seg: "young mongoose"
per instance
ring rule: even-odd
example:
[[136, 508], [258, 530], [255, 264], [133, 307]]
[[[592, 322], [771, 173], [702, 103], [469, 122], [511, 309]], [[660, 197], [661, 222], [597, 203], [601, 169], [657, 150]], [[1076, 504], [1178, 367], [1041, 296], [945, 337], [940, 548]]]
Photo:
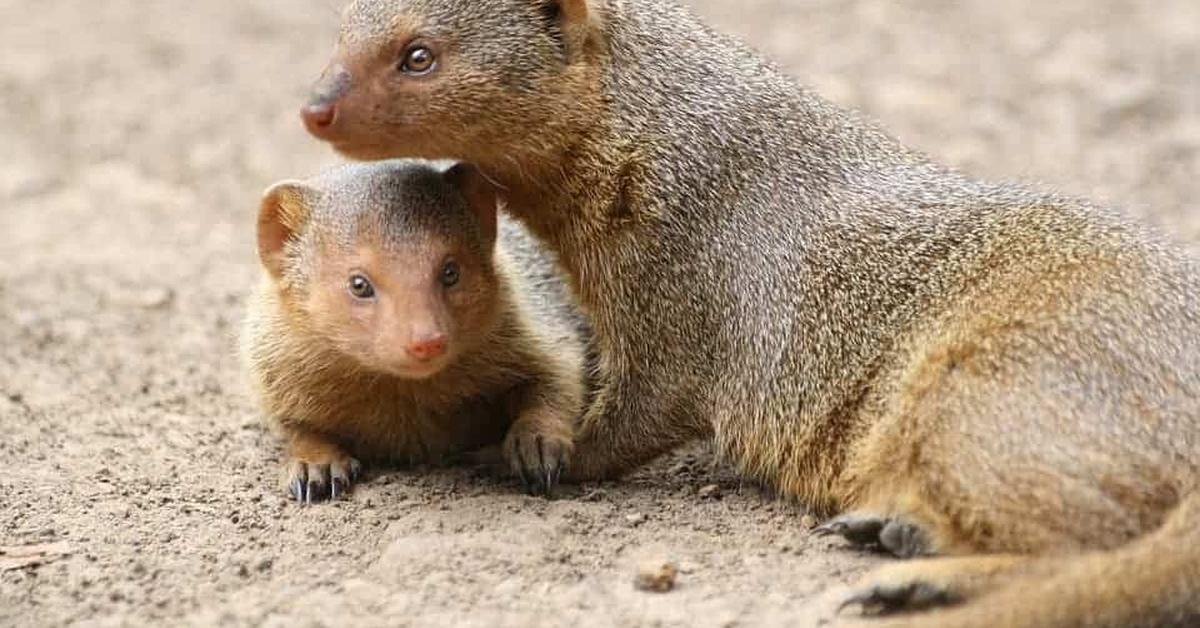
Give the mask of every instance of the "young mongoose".
[[671, 0], [358, 0], [348, 10], [334, 59], [302, 112], [309, 131], [352, 158], [453, 157], [474, 163], [500, 186], [512, 212], [558, 253], [594, 327], [599, 386], [580, 423], [569, 473], [578, 477], [616, 476], [692, 438], [712, 435], [720, 451], [745, 472], [826, 513], [841, 513], [821, 529], [902, 556], [952, 556], [901, 564], [870, 578], [852, 599], [869, 610], [904, 610], [978, 597], [972, 603], [898, 619], [923, 625], [1106, 626], [1168, 625], [1200, 619], [1200, 267], [1177, 248], [1101, 207], [1020, 187], [976, 181], [907, 148], [859, 115], [839, 109], [797, 84], [745, 46], [712, 30]]
[[503, 442], [504, 455], [532, 492], [550, 492], [571, 452], [573, 425], [584, 405], [583, 333], [585, 328], [553, 261], [519, 225], [507, 218], [497, 219], [496, 196], [472, 167], [460, 165], [443, 172], [419, 161], [340, 166], [308, 180], [277, 183], [263, 195], [258, 223], [258, 249], [265, 277], [251, 301], [242, 339], [244, 357], [267, 419], [281, 430], [287, 443], [287, 486], [296, 500], [311, 501], [340, 496], [349, 488], [362, 462], [393, 463], [440, 462], [449, 455]]

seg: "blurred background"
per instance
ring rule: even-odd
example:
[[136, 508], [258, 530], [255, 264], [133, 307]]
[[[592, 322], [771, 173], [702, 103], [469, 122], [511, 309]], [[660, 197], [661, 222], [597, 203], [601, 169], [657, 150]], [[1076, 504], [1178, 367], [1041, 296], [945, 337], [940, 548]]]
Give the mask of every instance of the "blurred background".
[[[295, 112], [333, 45], [341, 3], [328, 0], [140, 0], [0, 2], [0, 296], [0, 624], [187, 622], [259, 623], [404, 617], [413, 622], [639, 624], [812, 623], [829, 614], [818, 600], [874, 561], [811, 540], [798, 523], [801, 513], [735, 481], [700, 449], [668, 458], [622, 485], [586, 487], [556, 503], [528, 500], [510, 483], [457, 472], [387, 474], [366, 485], [351, 502], [305, 511], [286, 505], [275, 483], [276, 452], [244, 394], [232, 345], [243, 299], [258, 278], [252, 231], [259, 192], [275, 180], [309, 174], [337, 158], [305, 135]], [[1200, 252], [1200, 4], [1194, 0], [740, 0], [691, 2], [720, 28], [735, 33], [836, 102], [867, 111], [903, 140], [979, 176], [1030, 180], [1125, 208]], [[629, 564], [644, 554], [665, 554], [685, 565], [680, 591], [654, 599], [631, 590]], [[42, 546], [43, 564], [5, 561], [5, 547]], [[697, 490], [712, 483], [724, 499], [698, 499]]]

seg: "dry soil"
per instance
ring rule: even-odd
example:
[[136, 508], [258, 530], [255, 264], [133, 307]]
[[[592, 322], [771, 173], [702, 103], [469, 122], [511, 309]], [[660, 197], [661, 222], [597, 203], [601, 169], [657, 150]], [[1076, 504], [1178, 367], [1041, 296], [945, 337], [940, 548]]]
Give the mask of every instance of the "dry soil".
[[[257, 278], [251, 231], [259, 192], [273, 180], [311, 173], [336, 158], [302, 131], [295, 111], [333, 43], [338, 3], [325, 0], [135, 0], [0, 2], [0, 277], [0, 547], [0, 625], [299, 625], [658, 626], [817, 625], [830, 619], [839, 588], [881, 560], [809, 536], [801, 509], [739, 480], [698, 447], [658, 462], [624, 482], [571, 488], [555, 502], [522, 496], [516, 483], [472, 468], [375, 473], [348, 501], [311, 508], [288, 504], [277, 484], [278, 450], [244, 394], [232, 342], [243, 299]], [[836, 101], [864, 109], [910, 143], [981, 175], [1032, 180], [1119, 205], [1200, 249], [1200, 4], [1193, 0], [900, 0], [706, 0], [697, 8], [728, 31], [736, 32]], [[632, 587], [637, 564], [657, 556], [681, 567], [673, 593], [646, 593]]]

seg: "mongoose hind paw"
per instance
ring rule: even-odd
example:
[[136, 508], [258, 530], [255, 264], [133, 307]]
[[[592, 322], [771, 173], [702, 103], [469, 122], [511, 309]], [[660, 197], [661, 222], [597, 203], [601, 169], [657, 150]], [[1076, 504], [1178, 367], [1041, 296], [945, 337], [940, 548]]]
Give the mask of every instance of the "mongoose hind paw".
[[321, 501], [342, 499], [347, 495], [353, 483], [358, 480], [362, 472], [362, 464], [351, 456], [324, 463], [316, 463], [299, 460], [293, 460], [289, 470], [288, 489], [290, 494], [297, 502], [310, 504]]
[[895, 584], [877, 584], [860, 590], [843, 601], [838, 608], [838, 614], [850, 606], [858, 606], [863, 616], [881, 616], [903, 611], [916, 611], [938, 606], [950, 605], [961, 601], [960, 597], [950, 590], [932, 583], [921, 581], [912, 581]]
[[819, 536], [839, 535], [854, 546], [879, 549], [898, 557], [907, 558], [931, 553], [928, 535], [920, 526], [904, 520], [860, 513], [848, 513], [835, 517], [816, 528], [812, 531]]

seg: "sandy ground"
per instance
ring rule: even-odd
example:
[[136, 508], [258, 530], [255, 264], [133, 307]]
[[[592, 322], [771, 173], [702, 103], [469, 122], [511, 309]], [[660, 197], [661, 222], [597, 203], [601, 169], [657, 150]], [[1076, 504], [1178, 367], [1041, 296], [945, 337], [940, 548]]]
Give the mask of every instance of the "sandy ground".
[[[333, 43], [337, 2], [324, 0], [40, 2], [0, 2], [0, 263], [0, 546], [49, 544], [45, 565], [26, 565], [10, 551], [0, 555], [0, 625], [244, 624], [685, 626], [818, 625], [828, 619], [836, 592], [879, 560], [811, 537], [801, 523], [803, 509], [740, 482], [699, 448], [661, 461], [623, 483], [574, 488], [552, 503], [521, 495], [515, 482], [469, 469], [377, 473], [347, 502], [303, 509], [286, 502], [276, 483], [278, 452], [244, 393], [231, 343], [243, 300], [256, 276], [251, 227], [258, 194], [272, 180], [310, 173], [335, 157], [304, 135], [294, 111]], [[988, 176], [1032, 179], [1119, 205], [1200, 246], [1200, 4], [1192, 0], [1007, 0], [739, 0], [707, 0], [698, 7], [837, 101], [864, 108], [908, 141], [953, 163]], [[658, 555], [681, 565], [678, 590], [660, 596], [631, 587], [635, 564]], [[709, 483], [720, 486], [717, 498], [698, 494]]]

